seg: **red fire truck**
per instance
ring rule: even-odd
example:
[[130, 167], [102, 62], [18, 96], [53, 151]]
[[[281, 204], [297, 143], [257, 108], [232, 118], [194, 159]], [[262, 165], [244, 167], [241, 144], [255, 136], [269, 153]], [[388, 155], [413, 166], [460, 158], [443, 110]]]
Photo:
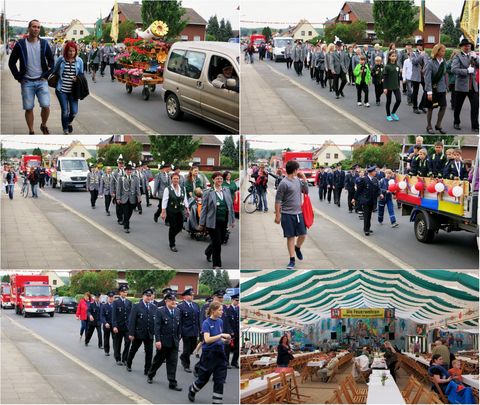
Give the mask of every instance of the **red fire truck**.
[[28, 168], [32, 168], [41, 167], [42, 165], [42, 157], [37, 155], [22, 155], [20, 165], [20, 171], [23, 172]]
[[258, 48], [262, 43], [266, 43], [266, 38], [264, 35], [260, 34], [252, 34], [250, 37], [250, 42], [254, 47], [255, 52], [259, 51], [258, 50]]
[[11, 300], [10, 288], [10, 284], [8, 283], [1, 283], [0, 297], [1, 301], [1, 305], [2, 309], [7, 308], [13, 308], [14, 306]]
[[299, 151], [301, 152], [282, 151], [282, 157], [281, 168], [286, 176], [285, 166], [288, 161], [293, 160], [297, 161], [299, 163], [300, 169], [304, 174], [308, 181], [309, 185], [315, 185], [316, 181], [316, 171], [314, 168], [315, 163], [313, 159], [313, 151]]
[[10, 276], [11, 297], [16, 313], [28, 317], [32, 314], [41, 314], [48, 313], [52, 318], [54, 315], [54, 299], [48, 276], [44, 275], [29, 275], [15, 274]]

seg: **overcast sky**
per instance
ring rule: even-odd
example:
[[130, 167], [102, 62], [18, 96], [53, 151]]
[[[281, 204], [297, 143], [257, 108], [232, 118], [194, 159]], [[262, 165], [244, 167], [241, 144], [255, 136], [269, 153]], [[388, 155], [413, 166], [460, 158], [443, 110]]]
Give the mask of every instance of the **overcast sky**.
[[[257, 27], [269, 25], [270, 27], [281, 28], [290, 25], [296, 25], [300, 19], [306, 19], [314, 25], [322, 24], [328, 19], [337, 16], [344, 3], [344, 0], [293, 0], [241, 0], [240, 21], [240, 26], [245, 27]], [[441, 19], [447, 14], [452, 13], [454, 20], [459, 17], [462, 9], [463, 1], [459, 0], [426, 0], [426, 7]], [[420, 5], [420, 0], [415, 0], [416, 5]]]
[[[40, 135], [2, 135], [0, 138], [4, 148], [27, 149], [33, 148], [38, 146], [42, 149], [50, 150], [59, 148], [63, 146], [68, 146], [74, 140], [78, 140], [88, 149], [95, 149], [100, 140], [108, 138], [110, 135], [52, 135], [48, 136]], [[215, 135], [223, 141], [226, 135]], [[235, 143], [237, 140], [239, 135], [234, 135]]]
[[312, 148], [312, 146], [317, 147], [322, 145], [327, 140], [332, 140], [342, 149], [350, 149], [350, 145], [354, 143], [356, 139], [361, 139], [365, 137], [364, 135], [292, 135], [248, 135], [246, 137], [250, 144], [250, 148], [257, 149], [281, 149], [289, 147], [294, 150], [308, 150]]
[[[114, 0], [84, 0], [80, 1], [74, 0], [6, 0], [6, 13], [8, 19], [29, 21], [33, 19], [38, 19], [45, 25], [51, 27], [60, 26], [61, 24], [70, 23], [72, 19], [78, 19], [84, 23], [93, 23], [101, 16], [106, 18], [114, 4]], [[181, 4], [185, 7], [192, 8], [206, 20], [216, 14], [219, 19], [223, 18], [230, 20], [233, 29], [238, 29], [239, 11], [237, 10], [240, 0], [183, 0]], [[26, 23], [12, 22], [12, 25], [26, 26]], [[133, 0], [123, 0], [119, 2], [129, 3], [133, 3]]]

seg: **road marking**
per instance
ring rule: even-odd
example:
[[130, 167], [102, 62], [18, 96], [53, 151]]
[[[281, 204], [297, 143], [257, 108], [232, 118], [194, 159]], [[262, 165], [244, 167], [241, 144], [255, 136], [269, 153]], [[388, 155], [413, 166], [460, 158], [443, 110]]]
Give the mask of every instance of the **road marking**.
[[349, 113], [341, 108], [333, 104], [331, 100], [328, 100], [301, 84], [275, 69], [268, 65], [265, 65], [274, 72], [282, 77], [294, 85], [306, 92], [327, 106], [351, 121], [366, 131], [367, 134], [372, 135], [377, 134], [381, 134], [383, 132], [371, 126], [354, 115]]
[[136, 127], [141, 131], [149, 135], [154, 135], [159, 132], [145, 125], [127, 113], [121, 110], [108, 102], [102, 98], [90, 92], [90, 96], [97, 101], [102, 104], [110, 110], [118, 115]]
[[88, 223], [108, 236], [116, 242], [122, 245], [131, 251], [142, 259], [147, 262], [154, 267], [159, 269], [166, 270], [171, 270], [172, 268], [164, 263], [155, 258], [133, 244], [120, 237], [111, 231], [100, 225], [85, 215], [79, 212], [61, 201], [50, 195], [46, 191], [41, 195], [43, 195], [59, 204], [64, 208], [72, 213], [76, 215]]
[[91, 365], [87, 364], [66, 351], [56, 346], [52, 343], [35, 332], [32, 331], [15, 320], [9, 317], [6, 318], [8, 319], [18, 327], [24, 330], [43, 343], [55, 350], [93, 375], [109, 385], [116, 390], [122, 395], [130, 399], [135, 403], [145, 403], [150, 404], [152, 403], [143, 397], [120, 384], [97, 369], [92, 369]]

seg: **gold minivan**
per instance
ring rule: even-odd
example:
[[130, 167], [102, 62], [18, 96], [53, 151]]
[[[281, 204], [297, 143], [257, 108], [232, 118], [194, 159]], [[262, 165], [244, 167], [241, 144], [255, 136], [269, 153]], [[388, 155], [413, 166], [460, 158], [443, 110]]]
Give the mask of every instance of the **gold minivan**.
[[168, 58], [165, 64], [163, 88], [167, 114], [171, 119], [180, 120], [185, 112], [191, 114], [220, 126], [230, 132], [239, 133], [239, 44], [222, 42], [185, 41], [174, 43], [169, 52]]

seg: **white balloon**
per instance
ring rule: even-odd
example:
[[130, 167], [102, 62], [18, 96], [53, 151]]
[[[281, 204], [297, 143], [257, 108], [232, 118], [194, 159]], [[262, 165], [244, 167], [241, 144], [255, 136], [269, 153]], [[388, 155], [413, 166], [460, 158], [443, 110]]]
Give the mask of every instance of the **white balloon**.
[[410, 188], [411, 193], [415, 195], [418, 195], [419, 193], [419, 192], [415, 187], [415, 185], [412, 185]]
[[388, 185], [390, 185], [395, 184], [395, 180], [393, 179], [391, 179], [388, 181]]
[[401, 190], [405, 190], [407, 186], [407, 183], [404, 181], [400, 181], [398, 184], [398, 185]]
[[445, 187], [443, 183], [439, 182], [435, 184], [435, 189], [437, 192], [438, 193], [442, 193], [445, 189]]
[[452, 192], [454, 196], [458, 198], [459, 197], [463, 195], [463, 188], [460, 186], [454, 186]]

